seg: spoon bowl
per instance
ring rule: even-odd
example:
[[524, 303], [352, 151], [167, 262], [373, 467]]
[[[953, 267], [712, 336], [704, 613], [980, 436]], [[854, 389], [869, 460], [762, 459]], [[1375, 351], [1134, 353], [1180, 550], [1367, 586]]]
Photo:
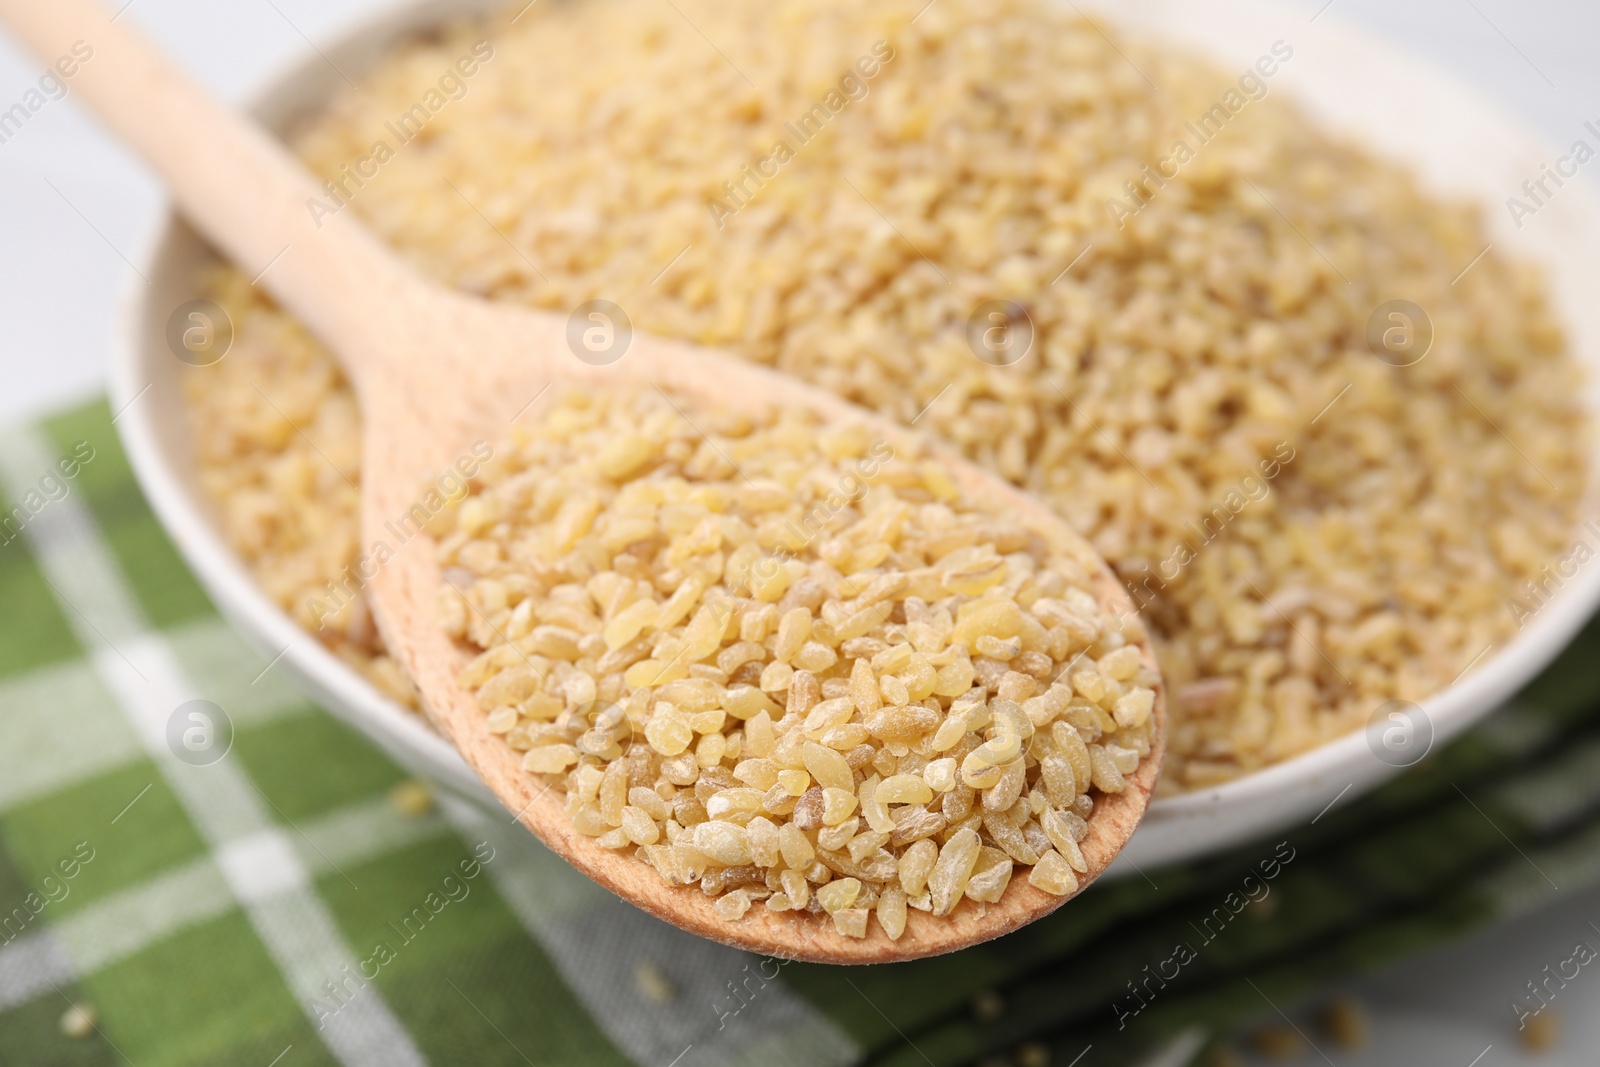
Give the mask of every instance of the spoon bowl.
[[[521, 769], [519, 755], [489, 729], [475, 696], [455, 683], [468, 654], [447, 637], [434, 612], [441, 576], [430, 537], [396, 538], [392, 526], [408, 514], [426, 480], [479, 441], [506, 438], [517, 421], [537, 418], [539, 398], [554, 385], [597, 390], [660, 388], [707, 407], [742, 410], [803, 409], [827, 423], [861, 423], [901, 452], [935, 458], [977, 506], [1023, 523], [1061, 553], [1095, 561], [1094, 589], [1104, 611], [1130, 617], [1136, 610], [1109, 569], [1062, 519], [1016, 488], [898, 424], [760, 366], [680, 342], [635, 333], [622, 356], [604, 365], [580, 359], [565, 316], [490, 303], [425, 281], [343, 211], [331, 217], [310, 208], [323, 197], [318, 185], [275, 140], [205, 95], [96, 0], [0, 0], [0, 20], [46, 61], [85, 40], [95, 51], [72, 85], [111, 128], [158, 170], [196, 227], [301, 319], [337, 357], [357, 389], [364, 423], [361, 544], [378, 550], [358, 572], [389, 651], [416, 685], [431, 720], [521, 823], [581, 872], [654, 915], [713, 940], [780, 957], [839, 963], [889, 962], [946, 952], [1005, 934], [1051, 911], [1065, 901], [1014, 878], [997, 905], [963, 904], [947, 917], [911, 912], [904, 935], [894, 942], [877, 926], [862, 940], [839, 934], [828, 917], [753, 909], [742, 922], [729, 923], [714, 913], [713, 899], [694, 887], [669, 887], [644, 861], [601, 848], [570, 825], [562, 802]], [[1158, 685], [1152, 746], [1120, 794], [1099, 796], [1081, 849], [1089, 870], [1079, 879], [1079, 892], [1105, 870], [1139, 824], [1155, 786], [1165, 742], [1165, 699]], [[1155, 670], [1154, 650], [1141, 638], [1144, 663]]]
[[[382, 458], [383, 476], [369, 459], [363, 471], [363, 545], [394, 540], [383, 524], [416, 504], [419, 471], [441, 471], [493, 427], [503, 429], [538, 416], [538, 398], [551, 384], [611, 389], [654, 386], [707, 406], [758, 412], [781, 406], [812, 411], [831, 423], [859, 423], [893, 446], [897, 455], [927, 454], [943, 462], [960, 487], [986, 511], [1016, 518], [1060, 551], [1076, 555], [1087, 550], [1081, 538], [1047, 508], [1015, 488], [892, 422], [764, 367], [684, 344], [639, 335], [623, 359], [607, 367], [591, 367], [568, 354], [565, 319], [448, 294], [437, 306], [456, 304], [447, 333], [475, 338], [471, 388], [427, 387], [421, 376], [393, 376], [378, 386], [386, 396], [369, 410], [422, 413], [436, 407], [433, 426], [450, 428], [437, 436], [409, 433], [405, 418], [367, 419], [363, 454]], [[911, 910], [903, 937], [892, 942], [877, 924], [863, 940], [838, 933], [828, 916], [754, 909], [733, 924], [715, 914], [712, 898], [695, 887], [671, 887], [639, 859], [600, 847], [569, 823], [561, 800], [520, 768], [520, 755], [489, 731], [475, 697], [454, 682], [467, 657], [441, 630], [434, 615], [435, 592], [443, 580], [429, 541], [420, 538], [402, 547], [376, 574], [366, 589], [388, 646], [422, 693], [431, 718], [504, 805], [553, 850], [602, 885], [661, 918], [708, 938], [763, 954], [830, 963], [891, 962], [947, 952], [999, 936], [1047, 914], [1065, 901], [1014, 877], [997, 905], [965, 904], [943, 918]], [[1165, 743], [1165, 699], [1158, 688], [1156, 738], [1120, 794], [1099, 796], [1082, 849], [1087, 866], [1079, 891], [1102, 873], [1138, 826], [1154, 788]], [[1101, 561], [1094, 590], [1106, 611], [1131, 615], [1134, 610], [1121, 585]], [[561, 352], [553, 367], [527, 355], [532, 337], [544, 353]], [[1147, 641], [1141, 646], [1147, 666], [1157, 664]]]

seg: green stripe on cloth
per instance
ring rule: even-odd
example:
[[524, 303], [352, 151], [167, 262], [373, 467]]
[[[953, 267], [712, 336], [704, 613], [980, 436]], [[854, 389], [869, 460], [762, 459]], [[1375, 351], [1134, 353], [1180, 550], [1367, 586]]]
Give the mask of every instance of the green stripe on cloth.
[[[71, 659], [80, 651], [70, 626], [58, 606], [48, 583], [26, 549], [21, 535], [12, 533], [9, 527], [0, 526], [0, 601], [9, 619], [17, 621], [5, 628], [5, 641], [0, 644], [0, 677]], [[14, 503], [6, 503], [4, 507], [20, 506], [25, 496], [19, 495]], [[7, 513], [0, 513], [0, 523], [4, 522]]]
[[[554, 1063], [598, 1067], [628, 1063], [590, 1019], [540, 950], [527, 942], [516, 919], [495, 895], [487, 870], [502, 859], [490, 845], [476, 851], [453, 837], [390, 854], [348, 872], [359, 891], [337, 875], [323, 878], [320, 889], [374, 973], [376, 983], [412, 1029], [425, 1053], [437, 1063], [470, 1062], [490, 1064]], [[359, 990], [360, 974], [346, 983]], [[563, 1019], [564, 1025], [550, 1026], [550, 1019]]]
[[159, 629], [214, 613], [209, 600], [166, 536], [142, 496], [110, 419], [110, 413], [103, 401], [56, 416], [41, 425], [42, 436], [53, 445], [52, 460], [58, 463], [81, 454], [75, 451], [83, 442], [93, 451], [93, 459], [78, 465], [78, 473], [68, 483], [87, 503], [151, 623]]
[[[73, 1038], [60, 1033], [59, 1020], [71, 1004], [88, 1001], [81, 986], [63, 974], [53, 988], [44, 984], [45, 993], [15, 1007], [7, 1003], [8, 975], [0, 969], [0, 1064], [41, 1064], [98, 1067], [123, 1062], [114, 1047], [98, 1033]], [[29, 897], [40, 889], [36, 871], [15, 862], [4, 838], [0, 836], [0, 907], [7, 909], [4, 918], [10, 920], [0, 930], [0, 952], [14, 945], [26, 949], [30, 943], [39, 943], [48, 920], [45, 913], [54, 903], [41, 906], [35, 923], [32, 908], [44, 896]], [[25, 920], [14, 913], [19, 906], [29, 915]]]
[[[0, 485], [14, 497], [85, 440], [96, 455], [0, 555], [0, 669], [0, 909], [24, 903], [83, 841], [95, 850], [61, 894], [0, 941], [0, 1064], [258, 1065], [440, 1063], [794, 1067], [973, 1063], [1031, 1040], [1044, 1042], [1063, 1066], [1092, 1046], [1077, 1067], [1128, 1065], [1177, 1034], [1217, 1035], [1269, 1011], [1255, 985], [1290, 1010], [1321, 987], [1546, 901], [1554, 894], [1529, 859], [1566, 889], [1600, 880], [1600, 674], [1589, 669], [1600, 650], [1600, 628], [1593, 628], [1512, 707], [1369, 797], [1342, 802], [1317, 821], [1231, 853], [1097, 887], [1059, 913], [1008, 938], [934, 961], [851, 969], [768, 962], [673, 931], [583, 879], [508, 819], [445, 795], [432, 810], [398, 809], [389, 795], [405, 774], [353, 732], [311, 705], [216, 616], [141, 499], [101, 402], [57, 416], [35, 430], [0, 431]], [[188, 766], [167, 747], [166, 718], [194, 697], [217, 703], [234, 723], [233, 750], [213, 766]], [[1112, 1007], [1184, 938], [1200, 945], [1196, 956], [1120, 1031]], [[1266, 899], [1233, 917], [1223, 902], [1281, 840], [1296, 850]], [[98, 1030], [68, 1037], [60, 1025], [69, 1002], [91, 1007]]]
[[126, 1061], [102, 1033], [91, 1032], [82, 1037], [70, 1037], [60, 1032], [59, 1019], [73, 1003], [88, 1003], [88, 996], [78, 983], [69, 982], [47, 996], [0, 1015], [0, 1063], [22, 1067], [126, 1067]]
[[284, 820], [295, 821], [388, 790], [404, 779], [404, 773], [343, 724], [322, 714], [283, 720], [235, 733], [235, 751], [257, 786]]
[[179, 932], [122, 961], [110, 965], [82, 980], [84, 995], [100, 1015], [100, 1025], [129, 1061], [142, 1067], [180, 1067], [217, 1062], [266, 1064], [291, 1044], [298, 1054], [292, 1062], [323, 1065], [339, 1063], [326, 1051], [290, 993], [281, 983], [260, 980], [275, 967], [248, 920], [236, 911]]
[[1, 828], [8, 849], [36, 887], [53, 878], [60, 899], [49, 904], [51, 919], [63, 919], [104, 896], [143, 882], [165, 870], [204, 855], [207, 848], [153, 764], [144, 759], [41, 798], [8, 813]]

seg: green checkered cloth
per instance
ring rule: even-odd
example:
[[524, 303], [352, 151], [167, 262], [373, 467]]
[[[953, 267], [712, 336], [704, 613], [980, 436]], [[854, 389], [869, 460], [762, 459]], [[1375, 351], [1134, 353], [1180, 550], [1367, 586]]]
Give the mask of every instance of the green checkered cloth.
[[940, 959], [852, 970], [766, 960], [702, 941], [646, 916], [573, 873], [507, 819], [446, 795], [422, 804], [401, 769], [292, 689], [279, 671], [221, 621], [149, 512], [120, 450], [103, 403], [0, 432], [0, 591], [0, 1065], [186, 1065], [637, 1064], [654, 1067], [966, 1064], [1049, 1054], [1058, 1065], [1130, 1065], [1178, 1040], [1193, 1049], [1259, 1019], [1304, 1009], [1328, 986], [1600, 879], [1600, 675], [1584, 668], [1600, 649], [1595, 628], [1509, 709], [1379, 792], [1233, 855], [1104, 885], [1020, 934]]

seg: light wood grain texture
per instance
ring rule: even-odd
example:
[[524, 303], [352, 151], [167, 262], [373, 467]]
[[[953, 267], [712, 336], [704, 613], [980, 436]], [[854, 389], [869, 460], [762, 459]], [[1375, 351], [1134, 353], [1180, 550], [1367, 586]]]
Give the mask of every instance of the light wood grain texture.
[[[982, 509], [1019, 520], [1059, 547], [1098, 562], [1097, 592], [1108, 611], [1134, 612], [1119, 582], [1066, 524], [1041, 504], [944, 448], [838, 398], [748, 362], [636, 332], [623, 359], [602, 368], [578, 360], [567, 345], [567, 317], [485, 302], [426, 282], [356, 223], [350, 211], [317, 220], [307, 205], [323, 195], [315, 182], [277, 142], [200, 91], [111, 12], [92, 0], [0, 0], [0, 18], [44, 61], [52, 64], [81, 40], [94, 51], [69, 84], [113, 130], [158, 170], [195, 226], [303, 321], [336, 354], [357, 388], [365, 430], [362, 477], [363, 552], [388, 561], [361, 576], [389, 650], [416, 683], [431, 718], [517, 819], [577, 869], [652, 914], [716, 941], [782, 957], [839, 963], [887, 962], [946, 952], [1007, 933], [1051, 911], [1065, 901], [1031, 888], [1020, 871], [996, 905], [965, 902], [943, 919], [912, 910], [902, 939], [892, 943], [875, 922], [865, 940], [841, 936], [827, 917], [753, 909], [741, 923], [724, 922], [699, 888], [671, 888], [638, 858], [601, 849], [569, 826], [560, 797], [520, 770], [520, 755], [489, 731], [474, 697], [454, 681], [468, 654], [445, 637], [433, 609], [441, 577], [430, 539], [395, 532], [427, 483], [479, 440], [493, 444], [511, 435], [513, 420], [538, 418], [537, 396], [556, 381], [599, 390], [656, 386], [701, 404], [753, 411], [782, 406], [810, 409], [830, 421], [861, 421], [902, 454], [936, 457]], [[1155, 744], [1122, 793], [1098, 799], [1082, 849], [1090, 869], [1082, 887], [1102, 873], [1140, 822], [1159, 772], [1166, 727], [1164, 692], [1157, 686]]]

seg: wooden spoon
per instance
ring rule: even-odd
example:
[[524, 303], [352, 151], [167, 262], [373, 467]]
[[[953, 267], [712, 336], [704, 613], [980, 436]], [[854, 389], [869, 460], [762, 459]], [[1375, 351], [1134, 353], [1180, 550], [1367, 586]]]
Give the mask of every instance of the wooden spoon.
[[[790, 958], [839, 963], [895, 961], [950, 951], [1007, 933], [1053, 910], [1064, 901], [1015, 878], [996, 905], [965, 903], [941, 919], [913, 910], [902, 938], [891, 942], [876, 923], [865, 940], [841, 936], [827, 917], [753, 909], [740, 923], [721, 920], [701, 889], [668, 887], [641, 859], [600, 848], [569, 825], [562, 800], [520, 769], [520, 756], [488, 729], [474, 696], [454, 683], [467, 654], [444, 635], [433, 608], [441, 577], [431, 540], [419, 535], [402, 544], [386, 525], [406, 516], [428, 474], [442, 472], [474, 442], [503, 440], [545, 387], [557, 381], [601, 389], [657, 385], [704, 405], [758, 410], [781, 404], [809, 409], [830, 422], [862, 422], [904, 454], [932, 453], [984, 509], [1017, 518], [1069, 553], [1098, 562], [1097, 593], [1106, 610], [1131, 615], [1135, 610], [1110, 570], [1058, 516], [1020, 490], [896, 424], [764, 367], [665, 339], [635, 334], [623, 358], [602, 367], [575, 357], [566, 316], [485, 302], [424, 280], [356, 222], [349, 210], [317, 219], [308, 205], [327, 201], [318, 184], [278, 142], [191, 83], [133, 29], [94, 0], [0, 0], [0, 18], [47, 64], [78, 54], [70, 85], [122, 139], [158, 170], [193, 224], [314, 332], [338, 358], [357, 390], [363, 416], [362, 545], [385, 545], [397, 553], [372, 574], [366, 589], [385, 642], [419, 689], [431, 719], [512, 813], [549, 847], [596, 881], [647, 911], [690, 931], [740, 948]], [[1165, 701], [1158, 687], [1155, 744], [1120, 794], [1099, 797], [1082, 850], [1089, 867], [1084, 887], [1104, 870], [1139, 824], [1159, 771], [1165, 739]], [[1144, 661], [1155, 669], [1155, 656], [1146, 641]]]

